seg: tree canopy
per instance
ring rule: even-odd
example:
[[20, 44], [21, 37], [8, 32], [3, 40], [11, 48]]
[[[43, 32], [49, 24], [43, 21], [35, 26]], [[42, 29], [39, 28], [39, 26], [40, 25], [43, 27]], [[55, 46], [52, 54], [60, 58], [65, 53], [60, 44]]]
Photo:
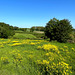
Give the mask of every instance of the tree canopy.
[[66, 41], [70, 38], [70, 34], [72, 31], [72, 25], [71, 25], [69, 20], [67, 19], [59, 20], [55, 18], [54, 18], [50, 20], [45, 27], [45, 35], [49, 38], [51, 39], [49, 40], [57, 40], [59, 42], [68, 42]]
[[0, 22], [0, 38], [8, 38], [8, 36], [13, 36], [15, 34], [13, 30], [13, 26], [11, 26], [8, 24], [6, 24], [2, 22]]

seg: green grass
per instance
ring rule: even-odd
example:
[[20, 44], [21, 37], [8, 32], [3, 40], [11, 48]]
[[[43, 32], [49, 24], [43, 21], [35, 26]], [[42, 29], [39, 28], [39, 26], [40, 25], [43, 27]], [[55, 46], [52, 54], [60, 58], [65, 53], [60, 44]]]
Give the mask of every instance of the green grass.
[[17, 33], [23, 33], [25, 31], [19, 30], [14, 30], [16, 34]]
[[[26, 35], [30, 34], [34, 35], [36, 38], [41, 39], [39, 38], [44, 38], [45, 35], [43, 31], [38, 31], [30, 32], [28, 28], [26, 32], [19, 30], [15, 30], [15, 33], [22, 34], [28, 34]], [[33, 39], [34, 39], [34, 38], [33, 37]]]
[[[46, 60], [53, 63], [53, 62], [56, 63], [60, 62], [61, 60], [57, 60], [61, 58], [65, 60], [62, 60], [69, 65], [70, 66], [72, 66], [72, 69], [71, 70], [73, 73], [69, 75], [75, 75], [75, 44], [66, 43], [50, 42], [42, 40], [32, 40], [16, 39], [0, 39], [0, 58], [4, 57], [7, 57], [7, 60], [8, 61], [3, 61], [6, 60], [6, 59], [3, 60], [0, 59], [0, 75], [46, 75], [44, 71], [41, 70], [45, 68], [45, 66], [48, 66], [52, 64], [46, 65], [41, 65], [43, 64], [39, 65], [37, 64], [37, 60], [42, 60], [40, 61]], [[38, 46], [43, 46], [45, 44], [51, 44], [57, 46], [60, 53], [59, 54], [56, 52], [50, 51], [46, 51], [42, 49], [37, 49]], [[46, 52], [47, 54], [48, 52], [52, 52], [54, 55], [51, 57], [56, 59], [52, 61], [50, 61], [48, 60], [48, 56], [46, 56]], [[21, 43], [17, 45], [15, 45], [17, 44], [13, 45], [15, 43]], [[63, 48], [64, 50], [63, 52], [60, 48]], [[17, 58], [17, 54], [19, 54], [20, 57], [18, 57]], [[64, 48], [64, 46], [66, 46], [69, 48]], [[20, 59], [21, 57], [21, 59], [22, 60], [20, 64]], [[20, 36], [22, 35], [18, 35], [18, 34], [15, 36]], [[18, 59], [18, 61], [14, 61], [17, 59]], [[74, 48], [74, 50], [71, 49]], [[35, 44], [30, 44], [33, 43]], [[69, 51], [66, 51], [67, 50]]]
[[31, 34], [19, 33], [15, 33], [15, 36], [14, 34], [13, 38], [18, 39], [35, 39], [36, 37], [35, 36]]

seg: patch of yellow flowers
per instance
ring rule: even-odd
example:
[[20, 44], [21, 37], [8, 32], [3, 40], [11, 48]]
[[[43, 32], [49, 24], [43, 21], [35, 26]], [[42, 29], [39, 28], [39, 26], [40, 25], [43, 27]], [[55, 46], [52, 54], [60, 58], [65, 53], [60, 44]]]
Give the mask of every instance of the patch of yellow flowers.
[[14, 41], [16, 40], [12, 41], [12, 43], [18, 43], [20, 41]]
[[[51, 75], [55, 75], [53, 74], [58, 75], [69, 75], [73, 72], [71, 71], [72, 67], [68, 65], [70, 64], [65, 63], [65, 59], [62, 57], [63, 56], [59, 54], [59, 51], [57, 46], [49, 44], [44, 44], [43, 46], [39, 46], [36, 48], [41, 49], [42, 49], [46, 51], [48, 51], [45, 55], [45, 57], [49, 58], [46, 60], [40, 61], [42, 60], [37, 60], [37, 63], [40, 67], [42, 74], [42, 75], [46, 73], [44, 72], [46, 72]], [[66, 52], [70, 52], [68, 50], [68, 47], [66, 46], [65, 46], [62, 48], [59, 49]], [[71, 49], [74, 50], [74, 49], [75, 48]]]
[[21, 43], [15, 43], [10, 46], [18, 46], [23, 44]]
[[41, 61], [42, 60], [37, 60], [37, 63], [40, 64], [45, 65], [49, 65], [49, 61], [45, 60]]
[[69, 47], [65, 46], [63, 47], [66, 49]]
[[55, 75], [53, 74], [58, 75], [68, 75], [72, 73], [71, 69], [73, 68], [69, 66], [70, 65], [62, 61], [58, 63], [57, 64], [53, 62], [51, 64], [51, 61], [43, 60], [44, 61], [38, 60], [37, 59], [37, 64], [40, 66], [42, 74], [43, 73], [44, 74], [46, 72], [51, 75]]
[[11, 53], [14, 59], [13, 63], [14, 62], [16, 64], [22, 63], [21, 62], [23, 58], [22, 55], [21, 55], [19, 50], [13, 50]]
[[2, 44], [1, 43], [0, 48], [3, 48], [5, 46]]
[[4, 64], [9, 63], [8, 57], [1, 57], [1, 60]]
[[74, 52], [75, 50], [74, 48], [73, 48], [72, 49]]
[[41, 49], [42, 49], [46, 51], [53, 51], [59, 53], [58, 47], [54, 45], [48, 44], [44, 44], [43, 46], [39, 46], [36, 48]]
[[31, 42], [30, 45], [35, 45], [36, 43]]

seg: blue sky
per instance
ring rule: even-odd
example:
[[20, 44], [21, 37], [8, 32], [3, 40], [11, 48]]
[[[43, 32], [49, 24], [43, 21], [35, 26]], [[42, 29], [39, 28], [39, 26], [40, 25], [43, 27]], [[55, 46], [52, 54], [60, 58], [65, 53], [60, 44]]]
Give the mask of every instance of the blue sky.
[[63, 19], [68, 19], [70, 20], [73, 27], [75, 28], [75, 0], [0, 0], [0, 22], [4, 22], [13, 26], [16, 26], [25, 28], [29, 28], [33, 26], [46, 26], [46, 23], [51, 19], [55, 17], [56, 18], [60, 20]]

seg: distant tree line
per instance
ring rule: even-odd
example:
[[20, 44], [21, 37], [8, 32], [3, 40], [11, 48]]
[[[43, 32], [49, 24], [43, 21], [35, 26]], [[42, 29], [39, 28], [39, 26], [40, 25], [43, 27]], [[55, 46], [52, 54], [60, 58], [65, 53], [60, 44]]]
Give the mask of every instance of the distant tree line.
[[[59, 20], [55, 18], [54, 18], [52, 19], [47, 23], [45, 27], [41, 26], [34, 26], [30, 28], [29, 27], [30, 32], [37, 31], [44, 31], [45, 32], [45, 36], [46, 38], [50, 38], [50, 41], [55, 40], [57, 40], [59, 42], [67, 42], [68, 39], [71, 39], [70, 35], [73, 31], [75, 35], [75, 30], [72, 26], [69, 20], [67, 19]], [[15, 30], [20, 30], [26, 32], [28, 28], [20, 28], [16, 26], [11, 26], [8, 24], [1, 22], [0, 23], [0, 38], [8, 38], [9, 36], [13, 36], [15, 33], [14, 29]]]
[[75, 32], [75, 29], [72, 30]]
[[44, 31], [45, 27], [39, 26], [34, 26], [30, 28], [30, 30], [31, 32], [36, 31]]
[[12, 28], [14, 29], [12, 30], [18, 30], [25, 31], [26, 33], [27, 29], [28, 28], [20, 28], [16, 26]]
[[3, 22], [0, 22], [0, 38], [9, 38], [7, 37], [12, 36], [16, 33], [15, 32], [14, 30], [21, 30], [26, 32], [27, 28], [20, 28], [16, 26], [12, 26]]

